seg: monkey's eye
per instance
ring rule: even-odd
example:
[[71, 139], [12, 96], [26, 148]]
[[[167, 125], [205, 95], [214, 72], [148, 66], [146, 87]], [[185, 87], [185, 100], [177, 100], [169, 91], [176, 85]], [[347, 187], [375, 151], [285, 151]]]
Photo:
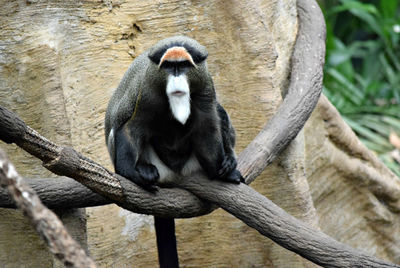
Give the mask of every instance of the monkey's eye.
[[192, 63], [186, 60], [182, 61], [169, 61], [167, 60], [163, 62], [160, 67], [163, 68], [167, 69], [170, 68], [187, 68], [194, 67]]
[[165, 69], [167, 72], [176, 76], [184, 73], [190, 68], [194, 67], [194, 66], [191, 62], [186, 60], [182, 61], [170, 61], [166, 60], [161, 64], [160, 68]]

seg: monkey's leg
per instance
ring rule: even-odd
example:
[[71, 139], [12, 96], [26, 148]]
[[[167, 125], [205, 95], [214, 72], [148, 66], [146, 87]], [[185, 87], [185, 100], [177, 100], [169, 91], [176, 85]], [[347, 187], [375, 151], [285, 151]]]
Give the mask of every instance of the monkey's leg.
[[221, 180], [224, 180], [230, 182], [237, 183], [244, 182], [244, 179], [241, 174], [236, 168], [237, 167], [237, 163], [235, 155], [233, 150], [229, 148], [228, 147], [225, 151], [224, 159], [223, 160], [220, 168], [218, 172], [218, 174]]
[[153, 164], [143, 163], [138, 162], [136, 165], [136, 169], [139, 173], [142, 179], [150, 184], [154, 184], [158, 181], [159, 177], [159, 174], [157, 168]]
[[236, 160], [234, 156], [229, 154], [225, 154], [225, 155], [220, 168], [218, 171], [218, 175], [222, 178], [224, 178], [226, 177], [236, 169], [237, 164]]
[[115, 137], [115, 172], [129, 179], [139, 185], [148, 190], [155, 190], [155, 184], [159, 178], [157, 169], [152, 165], [139, 163], [141, 164], [137, 165], [138, 157], [142, 150], [143, 144], [143, 139], [137, 134], [141, 132], [140, 131], [129, 129], [125, 126], [116, 132]]
[[241, 182], [245, 182], [245, 181], [241, 174], [239, 170], [235, 169], [231, 171], [223, 180], [225, 180], [225, 181], [239, 184]]
[[221, 179], [223, 178], [219, 175], [219, 171], [223, 162], [225, 153], [224, 152], [223, 143], [219, 131], [215, 130], [218, 129], [212, 126], [208, 126], [203, 128], [200, 132], [196, 133], [193, 137], [192, 144], [193, 144], [194, 152], [202, 168], [210, 179]]

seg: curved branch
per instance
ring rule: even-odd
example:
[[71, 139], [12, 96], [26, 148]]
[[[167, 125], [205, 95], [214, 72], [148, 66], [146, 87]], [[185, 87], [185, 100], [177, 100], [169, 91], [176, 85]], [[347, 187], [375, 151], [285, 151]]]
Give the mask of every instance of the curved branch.
[[[319, 110], [325, 125], [326, 130], [330, 140], [339, 150], [331, 155], [331, 164], [335, 166], [337, 170], [344, 174], [343, 177], [351, 178], [352, 181], [358, 181], [359, 184], [366, 185], [371, 192], [380, 200], [386, 204], [391, 211], [398, 213], [400, 210], [400, 185], [399, 178], [386, 167], [372, 151], [368, 150], [366, 146], [359, 140], [355, 133], [351, 130], [350, 126], [346, 124], [335, 107], [331, 104], [324, 94], [320, 99], [318, 106], [322, 107]], [[369, 163], [367, 166], [365, 162]]]
[[[299, 7], [299, 32], [294, 50], [291, 81], [287, 95], [276, 113], [256, 138], [240, 155], [238, 159], [238, 168], [246, 178], [246, 182], [250, 183], [264, 170], [298, 133], [304, 125], [314, 107], [320, 93], [322, 85], [322, 68], [324, 60], [324, 22], [319, 9], [315, 2], [308, 0], [302, 0], [297, 2]], [[55, 173], [73, 178], [94, 191], [126, 206], [131, 210], [148, 214], [157, 214], [155, 200], [175, 208], [179, 208], [179, 212], [169, 214], [170, 217], [191, 217], [198, 216], [211, 211], [210, 205], [203, 202], [187, 191], [172, 189], [162, 189], [152, 196], [127, 180], [111, 172], [69, 148], [59, 146], [49, 141], [27, 126], [16, 116], [4, 108], [0, 106], [0, 139], [9, 143], [13, 142], [25, 150], [44, 161], [44, 166]], [[140, 200], [140, 206], [132, 206], [131, 201]], [[192, 209], [197, 208], [198, 212], [192, 211], [184, 212], [186, 207]], [[137, 196], [138, 191], [147, 196], [148, 200], [144, 197]], [[181, 200], [173, 200], [177, 196], [182, 196]], [[314, 16], [316, 21], [310, 21]], [[96, 205], [97, 200], [91, 205]], [[308, 68], [303, 68], [304, 64]]]
[[318, 230], [313, 229], [301, 221], [295, 218], [273, 203], [273, 202], [245, 184], [236, 185], [223, 183], [218, 181], [211, 181], [200, 177], [195, 178], [187, 178], [179, 182], [178, 186], [186, 189], [198, 196], [216, 204], [262, 234], [268, 237], [280, 245], [298, 254], [311, 261], [324, 267], [400, 267], [400, 266], [378, 259], [363, 252], [354, 249], [349, 246], [339, 242]]
[[323, 68], [325, 56], [325, 38], [326, 34], [324, 17], [315, 0], [297, 0], [299, 23], [299, 29], [292, 57], [292, 63], [290, 83], [286, 96], [274, 115], [268, 122], [263, 129], [239, 156], [238, 168], [246, 178], [246, 183], [252, 182], [287, 146], [297, 135], [302, 128], [314, 109], [317, 103], [322, 90]]
[[[47, 140], [4, 109], [0, 107], [0, 138], [8, 142], [13, 142], [44, 161], [46, 167], [55, 173], [69, 176], [104, 196], [113, 200], [121, 206], [135, 212], [167, 217], [193, 217], [210, 211], [214, 208], [204, 202], [200, 198], [220, 206], [263, 234], [283, 246], [318, 264], [328, 267], [398, 267], [357, 251], [327, 236], [319, 231], [311, 229], [282, 210], [265, 197], [243, 184], [235, 185], [218, 182], [195, 176], [178, 181], [176, 185], [185, 189], [161, 189], [155, 193], [149, 193], [122, 177], [111, 172], [67, 147], [60, 147]], [[286, 97], [277, 112], [264, 129], [239, 157], [239, 168], [250, 182], [275, 158], [298, 133], [311, 113], [320, 94], [322, 82], [322, 67], [324, 59], [324, 31], [322, 15], [316, 3], [311, 0], [298, 0], [299, 20], [300, 28], [293, 56], [291, 82]], [[15, 120], [14, 124], [9, 120]]]
[[[58, 177], [56, 178], [44, 178], [26, 179], [25, 181], [38, 195], [45, 206], [51, 209], [62, 209], [81, 208], [93, 206], [99, 206], [113, 203], [112, 200], [106, 198], [94, 192], [73, 179], [66, 177]], [[0, 188], [0, 207], [5, 208], [16, 208], [15, 204], [9, 196], [6, 190]]]
[[[149, 192], [140, 187], [123, 177], [108, 170], [100, 165], [78, 153], [73, 148], [59, 146], [45, 138], [28, 126], [19, 118], [13, 113], [0, 105], [0, 138], [7, 142], [14, 142], [20, 147], [43, 161], [43, 165], [55, 174], [70, 177], [94, 191], [102, 196], [111, 200], [123, 207], [134, 212], [164, 217], [185, 218], [203, 215], [212, 211], [213, 207], [208, 203], [201, 200], [189, 192], [183, 189], [171, 188], [160, 188], [155, 192]], [[45, 187], [55, 183], [52, 179], [44, 185], [40, 183], [41, 192], [46, 191]], [[52, 197], [58, 199], [57, 195]], [[81, 188], [85, 186], [78, 186]]]

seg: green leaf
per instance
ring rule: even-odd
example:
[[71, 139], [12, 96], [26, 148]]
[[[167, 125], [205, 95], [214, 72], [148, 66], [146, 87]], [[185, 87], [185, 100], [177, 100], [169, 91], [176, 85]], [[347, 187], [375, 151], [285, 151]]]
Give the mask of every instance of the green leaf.
[[366, 106], [353, 107], [355, 106], [347, 107], [345, 114], [349, 115], [354, 114], [363, 114], [361, 113], [370, 114], [375, 114], [386, 115], [392, 117], [398, 118], [399, 114], [399, 106], [395, 105], [391, 106], [374, 106], [364, 105]]
[[365, 127], [369, 129], [374, 131], [375, 133], [380, 134], [383, 139], [387, 139], [388, 136], [391, 130], [390, 126], [389, 126], [381, 121], [379, 117], [378, 118], [374, 118], [374, 115], [367, 115], [360, 118], [359, 119], [359, 123]]
[[373, 142], [370, 142], [372, 141], [366, 139], [360, 138], [360, 141], [369, 149], [377, 153], [381, 154], [386, 152], [384, 149], [382, 152], [382, 147]]
[[395, 17], [398, 5], [398, 0], [381, 0], [380, 3], [380, 8], [382, 16], [386, 18], [393, 18]]
[[360, 12], [367, 13], [377, 14], [379, 12], [378, 11], [374, 5], [370, 4], [368, 4], [353, 0], [340, 0], [341, 3], [342, 1], [342, 5], [338, 6], [335, 10], [336, 10], [336, 12], [356, 10]]
[[364, 96], [362, 91], [360, 90], [356, 87], [341, 73], [337, 71], [333, 68], [330, 68], [325, 71], [334, 78], [336, 82], [343, 86], [338, 88], [343, 95], [344, 96], [350, 101], [356, 105], [360, 105], [362, 102]]
[[391, 61], [394, 65], [396, 67], [397, 71], [400, 71], [400, 63], [398, 59], [398, 55], [397, 57], [396, 55], [390, 46], [386, 46], [385, 49], [385, 51], [389, 57]]
[[348, 1], [342, 0], [343, 5], [342, 6], [342, 10], [347, 10], [355, 16], [359, 18], [363, 21], [367, 23], [372, 30], [377, 34], [383, 38], [385, 38], [382, 28], [379, 23], [377, 19], [380, 16], [378, 10], [373, 5], [369, 4], [364, 4], [360, 2], [356, 1]]
[[364, 1], [358, 0], [324, 1], [327, 28], [327, 55], [326, 60], [323, 92], [339, 111], [344, 119], [368, 148], [376, 152], [383, 162], [400, 177], [400, 166], [389, 153], [394, 149], [388, 140], [388, 136], [393, 131], [400, 134], [400, 34], [393, 26], [400, 25], [400, 1], [394, 0], [368, 0]]
[[389, 155], [391, 154], [381, 154], [383, 155], [379, 155], [379, 157], [385, 165], [399, 177], [400, 177], [400, 165]]
[[393, 130], [400, 134], [400, 119], [398, 118], [386, 116], [382, 118], [382, 121], [385, 123], [389, 124]]
[[392, 147], [388, 140], [384, 139], [383, 137], [367, 128], [355, 121], [354, 121], [347, 119], [346, 121], [351, 127], [354, 131], [360, 135], [361, 135], [366, 138], [380, 147], [379, 151], [383, 151], [388, 150]]

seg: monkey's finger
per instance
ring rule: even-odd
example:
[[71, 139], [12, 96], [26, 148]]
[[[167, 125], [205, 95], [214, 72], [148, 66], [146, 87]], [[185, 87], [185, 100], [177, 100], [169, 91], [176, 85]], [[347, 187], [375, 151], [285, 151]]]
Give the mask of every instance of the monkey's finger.
[[147, 184], [155, 184], [159, 179], [159, 174], [157, 169], [154, 165], [150, 164], [139, 164], [135, 167], [138, 172], [142, 180]]
[[153, 193], [158, 191], [158, 187], [153, 184], [150, 184], [146, 185], [140, 185], [142, 188], [148, 191]]
[[244, 178], [239, 171], [240, 177], [240, 182], [245, 183], [245, 179]]
[[239, 171], [235, 169], [235, 170], [228, 175], [224, 180], [228, 182], [239, 184], [242, 180], [243, 179], [240, 172]]

